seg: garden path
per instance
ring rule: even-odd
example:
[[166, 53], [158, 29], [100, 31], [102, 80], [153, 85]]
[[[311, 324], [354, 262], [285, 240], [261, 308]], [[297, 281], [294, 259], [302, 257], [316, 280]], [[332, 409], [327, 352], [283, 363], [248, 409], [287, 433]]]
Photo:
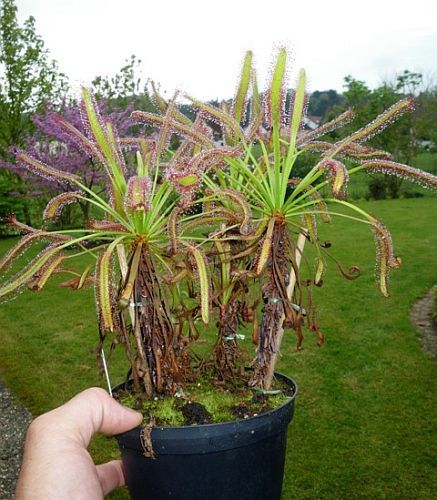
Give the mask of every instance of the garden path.
[[413, 324], [416, 327], [420, 334], [423, 350], [434, 356], [437, 356], [437, 325], [432, 315], [434, 303], [437, 291], [437, 285], [436, 283], [423, 298], [415, 302], [410, 312], [410, 319]]
[[22, 457], [22, 447], [25, 434], [27, 428], [33, 417], [27, 409], [16, 401], [13, 395], [0, 380], [0, 481], [0, 499], [5, 500], [13, 499], [14, 492]]

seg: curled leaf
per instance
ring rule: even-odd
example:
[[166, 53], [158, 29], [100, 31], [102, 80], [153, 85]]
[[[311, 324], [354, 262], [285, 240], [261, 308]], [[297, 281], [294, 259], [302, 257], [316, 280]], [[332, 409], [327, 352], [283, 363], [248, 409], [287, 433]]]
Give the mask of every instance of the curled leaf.
[[344, 164], [337, 160], [331, 159], [324, 159], [319, 164], [321, 169], [327, 170], [330, 175], [332, 179], [332, 192], [335, 198], [345, 198], [345, 188], [349, 179], [349, 175], [347, 170]]
[[46, 221], [52, 221], [57, 220], [60, 216], [64, 207], [69, 204], [76, 202], [83, 194], [79, 191], [70, 192], [62, 193], [56, 196], [49, 201], [43, 213], [43, 219]]
[[381, 221], [375, 220], [372, 227], [374, 232], [377, 249], [377, 262], [376, 271], [380, 289], [383, 295], [387, 297], [389, 296], [388, 287], [388, 279], [389, 269], [395, 269], [399, 268], [401, 264], [401, 260], [399, 257], [395, 257], [393, 251], [393, 243], [391, 235], [388, 229]]
[[124, 203], [127, 210], [134, 211], [148, 211], [150, 208], [150, 198], [151, 182], [148, 177], [133, 176], [129, 178], [126, 191]]

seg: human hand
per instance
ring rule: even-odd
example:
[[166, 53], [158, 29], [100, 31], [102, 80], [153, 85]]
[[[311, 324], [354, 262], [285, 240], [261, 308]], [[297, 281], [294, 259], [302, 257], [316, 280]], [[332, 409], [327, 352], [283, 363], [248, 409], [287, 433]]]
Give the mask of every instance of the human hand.
[[100, 499], [115, 488], [126, 485], [121, 460], [116, 460], [96, 466], [88, 452], [87, 447], [93, 434], [100, 432], [108, 435], [112, 435], [128, 431], [141, 423], [142, 417], [140, 413], [122, 406], [109, 396], [103, 389], [93, 388], [84, 391], [62, 406], [38, 417], [32, 422], [27, 432], [22, 466], [16, 490], [16, 500], [84, 499], [89, 500]]

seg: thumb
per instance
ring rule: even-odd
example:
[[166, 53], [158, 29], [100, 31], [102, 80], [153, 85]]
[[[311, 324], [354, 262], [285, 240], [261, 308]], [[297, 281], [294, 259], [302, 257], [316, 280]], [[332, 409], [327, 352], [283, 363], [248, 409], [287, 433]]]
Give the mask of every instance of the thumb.
[[98, 433], [103, 433], [109, 435], [113, 435], [125, 432], [139, 425], [142, 420], [142, 415], [138, 412], [123, 406], [110, 397], [107, 392], [99, 388], [92, 388], [84, 391], [73, 398], [65, 404], [52, 412], [62, 419], [63, 423], [62, 427], [71, 431], [73, 437], [78, 437], [86, 448], [93, 434]]

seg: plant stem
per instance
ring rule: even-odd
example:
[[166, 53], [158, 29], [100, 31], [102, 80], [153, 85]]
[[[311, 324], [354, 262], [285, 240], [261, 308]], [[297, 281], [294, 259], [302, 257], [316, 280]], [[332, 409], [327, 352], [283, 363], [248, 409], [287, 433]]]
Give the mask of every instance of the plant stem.
[[[283, 324], [285, 317], [285, 313], [284, 311], [278, 324], [275, 342], [276, 348], [272, 355], [265, 380], [265, 389], [270, 391], [276, 366], [280, 351], [280, 347], [282, 342], [284, 333]], [[296, 247], [295, 260], [296, 269], [299, 268], [306, 239], [305, 233], [301, 232], [298, 238]], [[293, 266], [291, 265], [289, 282], [287, 288], [287, 296], [288, 300], [292, 299], [293, 294], [296, 283], [297, 277]]]
[[[136, 341], [138, 351], [140, 367], [142, 372], [141, 378], [143, 379], [146, 396], [151, 397], [153, 392], [153, 388], [148, 365], [146, 354], [143, 347], [139, 323], [135, 313], [135, 305], [129, 305], [128, 309], [132, 327], [133, 334]], [[128, 274], [128, 268], [124, 245], [121, 244], [117, 246], [117, 253], [123, 282], [125, 281]], [[135, 362], [131, 369], [135, 375], [137, 372], [137, 368]], [[125, 338], [126, 346], [130, 345], [129, 339]]]

